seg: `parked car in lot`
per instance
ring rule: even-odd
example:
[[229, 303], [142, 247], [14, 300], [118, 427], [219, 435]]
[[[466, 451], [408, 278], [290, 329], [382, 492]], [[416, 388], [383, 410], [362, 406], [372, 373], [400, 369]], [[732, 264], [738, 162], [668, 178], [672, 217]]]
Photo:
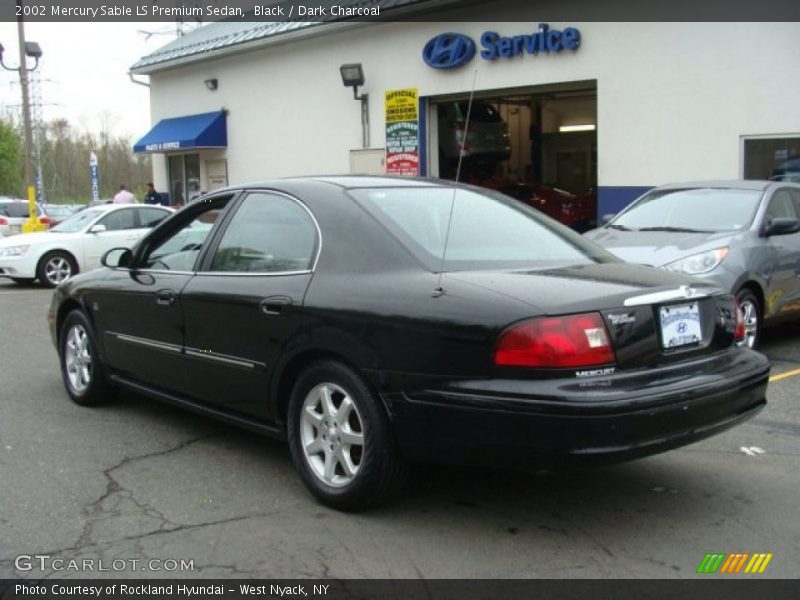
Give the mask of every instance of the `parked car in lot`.
[[[7, 236], [13, 235], [21, 232], [23, 224], [29, 220], [30, 210], [28, 200], [9, 198], [0, 198], [0, 234]], [[41, 217], [41, 210], [37, 205], [37, 217]], [[41, 223], [47, 224], [45, 220]]]
[[785, 182], [763, 181], [713, 181], [664, 185], [647, 192], [603, 227], [587, 233], [587, 237], [627, 261], [651, 265], [697, 277], [719, 285], [736, 295], [744, 314], [747, 345], [757, 346], [763, 322], [800, 315], [800, 194], [800, 185]]
[[51, 227], [57, 225], [75, 213], [77, 209], [71, 205], [55, 204], [39, 204], [40, 216], [40, 221]]
[[596, 226], [597, 201], [595, 191], [580, 195], [542, 184], [532, 183], [522, 183], [503, 187], [501, 191], [543, 212], [549, 216], [579, 232], [584, 232]]
[[68, 395], [79, 405], [96, 405], [108, 401], [117, 387], [125, 387], [262, 433], [288, 439], [294, 463], [307, 487], [324, 503], [342, 509], [362, 508], [388, 499], [401, 487], [409, 460], [526, 467], [557, 461], [617, 461], [656, 453], [715, 434], [756, 414], [764, 406], [769, 366], [765, 357], [739, 345], [745, 331], [733, 297], [715, 285], [661, 270], [628, 264], [544, 215], [500, 193], [446, 182], [380, 177], [329, 177], [280, 180], [216, 191], [187, 206], [149, 233], [132, 249], [111, 250], [104, 258], [105, 268], [73, 277], [55, 290], [48, 317]]
[[102, 255], [111, 248], [121, 246], [131, 247], [153, 226], [175, 211], [162, 207], [123, 205], [104, 205], [79, 212], [48, 231], [16, 235], [0, 240], [0, 276], [6, 276], [19, 283], [29, 283], [37, 279], [45, 286], [54, 287], [74, 274], [99, 267]]

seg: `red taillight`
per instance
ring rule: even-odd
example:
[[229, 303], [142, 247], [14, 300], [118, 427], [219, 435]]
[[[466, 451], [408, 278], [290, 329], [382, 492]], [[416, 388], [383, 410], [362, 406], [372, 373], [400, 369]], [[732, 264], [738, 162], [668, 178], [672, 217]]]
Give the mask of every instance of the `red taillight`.
[[0, 217], [0, 225], [6, 225], [8, 224], [8, 220], [6, 218], [2, 217]]
[[501, 334], [495, 353], [494, 361], [496, 365], [540, 368], [583, 367], [615, 363], [615, 355], [604, 323], [599, 313], [582, 314], [529, 320], [516, 324]]
[[734, 334], [734, 338], [736, 342], [740, 342], [744, 340], [746, 335], [746, 331], [745, 327], [743, 311], [737, 300], [736, 305], [736, 322]]
[[39, 222], [44, 225], [51, 225], [55, 222], [50, 218], [46, 216], [42, 216], [40, 217], [39, 218]]

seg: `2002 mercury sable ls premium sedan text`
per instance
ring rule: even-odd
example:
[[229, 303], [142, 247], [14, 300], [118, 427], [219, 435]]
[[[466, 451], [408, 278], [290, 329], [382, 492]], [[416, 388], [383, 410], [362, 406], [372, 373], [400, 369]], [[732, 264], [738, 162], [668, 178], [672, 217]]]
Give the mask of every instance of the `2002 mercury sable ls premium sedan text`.
[[542, 214], [500, 194], [444, 182], [384, 178], [334, 177], [281, 180], [218, 192], [188, 206], [156, 228], [132, 250], [113, 250], [103, 261], [110, 267], [74, 277], [56, 289], [48, 319], [69, 396], [80, 405], [104, 403], [119, 385], [268, 434], [288, 438], [293, 459], [305, 483], [321, 501], [344, 510], [368, 506], [390, 498], [402, 484], [409, 461], [429, 461], [528, 467], [553, 460], [622, 460], [659, 452], [714, 434], [756, 414], [764, 406], [769, 366], [764, 356], [742, 346], [743, 324], [732, 296], [712, 285], [652, 268], [629, 265]]

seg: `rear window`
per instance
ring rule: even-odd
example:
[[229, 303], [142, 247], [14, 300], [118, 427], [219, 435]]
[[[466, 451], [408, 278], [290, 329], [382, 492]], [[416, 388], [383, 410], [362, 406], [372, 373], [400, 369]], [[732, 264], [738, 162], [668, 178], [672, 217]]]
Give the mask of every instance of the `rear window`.
[[470, 111], [468, 102], [459, 102], [459, 108], [460, 114], [466, 119], [469, 109], [469, 115], [470, 121], [493, 123], [502, 122], [502, 118], [494, 107], [490, 104], [474, 101]]
[[350, 191], [360, 204], [383, 225], [424, 264], [432, 271], [453, 271], [507, 268], [543, 268], [604, 262], [619, 262], [613, 256], [575, 233], [508, 197], [459, 188], [429, 187], [404, 188], [354, 189]]
[[12, 218], [29, 218], [29, 205], [24, 202], [8, 202], [6, 203], [0, 203], [0, 215]]

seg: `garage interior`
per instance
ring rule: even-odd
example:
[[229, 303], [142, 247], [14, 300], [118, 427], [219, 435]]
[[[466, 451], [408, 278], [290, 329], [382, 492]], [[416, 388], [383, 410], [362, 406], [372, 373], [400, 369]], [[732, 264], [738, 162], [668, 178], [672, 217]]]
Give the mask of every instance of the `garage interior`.
[[[469, 108], [469, 95], [450, 95], [430, 99], [429, 155], [431, 175], [447, 179], [457, 179], [459, 153], [461, 157], [459, 181], [502, 191], [539, 208], [551, 216], [579, 230], [593, 226], [596, 220], [597, 154], [597, 81], [584, 81], [529, 88], [476, 93]], [[469, 109], [469, 124], [465, 119]]]

